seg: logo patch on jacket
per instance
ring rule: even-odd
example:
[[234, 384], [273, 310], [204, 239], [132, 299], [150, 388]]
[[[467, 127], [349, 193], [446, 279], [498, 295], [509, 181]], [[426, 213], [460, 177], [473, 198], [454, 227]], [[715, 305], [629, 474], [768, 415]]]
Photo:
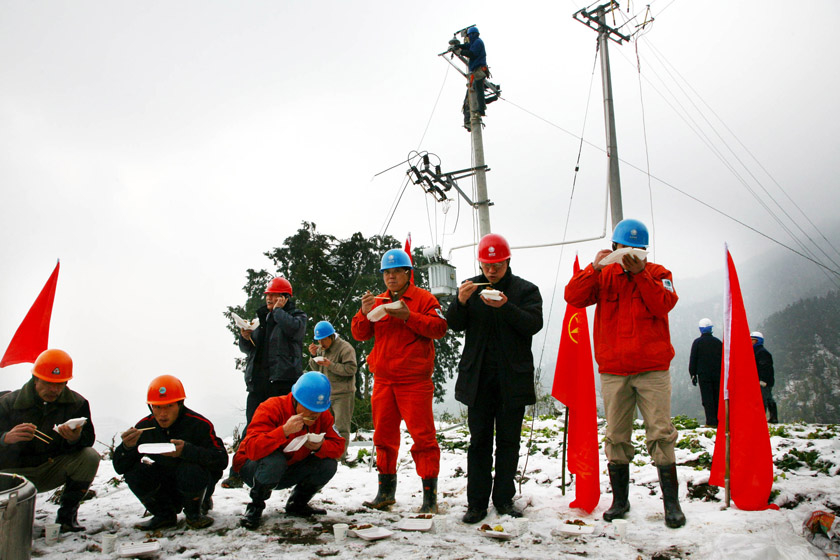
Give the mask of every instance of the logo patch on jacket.
[[673, 293], [674, 291], [673, 284], [671, 280], [667, 279], [662, 279], [662, 283], [665, 289]]
[[441, 319], [446, 320], [446, 319], [441, 309], [442, 308], [436, 308], [435, 311], [436, 313]]

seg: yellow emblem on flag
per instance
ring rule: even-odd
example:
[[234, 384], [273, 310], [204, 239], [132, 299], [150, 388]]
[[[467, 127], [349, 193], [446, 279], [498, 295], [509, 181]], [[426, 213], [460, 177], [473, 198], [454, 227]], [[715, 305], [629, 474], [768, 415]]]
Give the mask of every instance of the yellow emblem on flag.
[[569, 338], [576, 344], [578, 344], [578, 342], [573, 335], [579, 333], [579, 329], [576, 325], [573, 329], [573, 323], [577, 324], [580, 320], [578, 317], [579, 313], [575, 313], [569, 318], [568, 329]]

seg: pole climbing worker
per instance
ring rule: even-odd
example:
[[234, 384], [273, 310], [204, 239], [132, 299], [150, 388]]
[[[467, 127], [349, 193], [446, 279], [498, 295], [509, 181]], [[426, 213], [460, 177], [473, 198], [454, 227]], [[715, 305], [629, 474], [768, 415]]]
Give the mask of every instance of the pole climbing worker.
[[602, 517], [607, 521], [622, 517], [629, 511], [629, 464], [636, 453], [631, 439], [636, 407], [640, 410], [645, 424], [647, 449], [657, 467], [663, 498], [666, 525], [674, 529], [683, 526], [686, 521], [678, 500], [678, 483], [674, 447], [678, 434], [671, 420], [670, 407], [671, 392], [670, 363], [675, 353], [670, 341], [668, 314], [678, 301], [669, 270], [635, 255], [623, 254], [619, 262], [608, 264], [602, 262], [614, 251], [627, 248], [646, 249], [649, 243], [648, 229], [641, 221], [626, 218], [616, 225], [612, 237], [612, 250], [600, 250], [590, 265], [575, 274], [565, 288], [565, 301], [579, 309], [596, 303], [594, 326], [595, 357], [599, 367], [607, 424], [605, 439], [605, 449], [614, 502]]
[[[266, 304], [257, 310], [259, 325], [255, 330], [240, 329], [239, 348], [248, 356], [244, 376], [248, 393], [246, 404], [246, 428], [240, 436], [243, 440], [256, 408], [268, 398], [288, 394], [292, 386], [303, 373], [303, 343], [307, 320], [306, 314], [296, 307], [291, 283], [284, 277], [273, 278], [265, 291]], [[232, 467], [229, 477], [222, 482], [223, 488], [237, 488], [242, 486], [242, 480]]]
[[[387, 290], [378, 296], [368, 292], [363, 295], [360, 309], [352, 319], [351, 331], [355, 340], [364, 341], [374, 337], [374, 346], [367, 360], [370, 371], [375, 375], [371, 401], [379, 485], [376, 497], [363, 505], [377, 509], [385, 509], [395, 503], [397, 458], [400, 444], [400, 424], [403, 419], [414, 442], [410, 452], [423, 485], [423, 502], [420, 513], [437, 513], [437, 480], [439, 472], [440, 452], [436, 437], [432, 405], [434, 393], [434, 340], [442, 338], [447, 330], [447, 324], [437, 300], [431, 293], [412, 284], [409, 277], [413, 267], [408, 254], [403, 249], [391, 249], [383, 255], [380, 269]], [[381, 316], [368, 317], [374, 311]]]
[[461, 55], [469, 58], [468, 69], [468, 87], [462, 107], [464, 118], [464, 127], [471, 132], [471, 108], [469, 98], [471, 91], [475, 92], [477, 105], [474, 110], [480, 116], [485, 116], [486, 106], [484, 90], [485, 90], [485, 81], [489, 74], [486, 57], [486, 52], [483, 40], [479, 36], [479, 30], [474, 26], [467, 30], [468, 43], [460, 44], [455, 47]]
[[[470, 435], [468, 454], [467, 491], [468, 508], [462, 520], [466, 523], [475, 523], [486, 517], [488, 503], [491, 497], [498, 514], [521, 518], [522, 513], [514, 507], [515, 477], [519, 457], [521, 428], [526, 406], [536, 403], [534, 387], [534, 362], [531, 350], [532, 337], [541, 330], [543, 324], [541, 295], [536, 285], [512, 274], [510, 266], [511, 248], [503, 236], [490, 233], [481, 238], [478, 247], [478, 259], [483, 274], [464, 281], [459, 288], [458, 296], [449, 306], [446, 315], [449, 326], [456, 331], [466, 331], [466, 336], [455, 389], [456, 400], [468, 406], [468, 424]], [[489, 283], [500, 294], [483, 295], [478, 286]], [[493, 460], [494, 438], [495, 442], [495, 470]]]
[[697, 386], [699, 381], [701, 396], [701, 401], [705, 411], [706, 426], [713, 427], [718, 426], [718, 409], [720, 386], [720, 378], [722, 363], [722, 342], [712, 335], [713, 323], [709, 318], [702, 318], [699, 323], [699, 328], [701, 336], [694, 340], [691, 349], [689, 363], [689, 372], [693, 385]]
[[334, 428], [334, 419], [329, 411], [331, 389], [329, 379], [323, 373], [308, 371], [300, 377], [287, 395], [268, 399], [258, 407], [246, 435], [234, 457], [234, 466], [250, 489], [251, 501], [239, 523], [250, 530], [260, 526], [263, 511], [273, 489], [293, 488], [284, 509], [288, 515], [303, 517], [326, 514], [326, 510], [313, 507], [308, 503], [316, 493], [333, 478], [337, 470], [337, 459], [345, 449], [344, 440]]
[[337, 431], [345, 440], [345, 448], [339, 460], [343, 462], [345, 460], [350, 438], [351, 423], [355, 400], [355, 380], [357, 369], [356, 351], [351, 344], [339, 337], [331, 323], [327, 321], [321, 321], [314, 327], [314, 335], [315, 343], [309, 344], [309, 352], [314, 357], [309, 360], [309, 366], [311, 370], [319, 371], [327, 376], [331, 385], [332, 412], [335, 418]]
[[[80, 532], [86, 529], [77, 522], [78, 507], [98, 471], [100, 456], [93, 448], [95, 433], [88, 400], [67, 387], [68, 381], [73, 378], [73, 362], [68, 353], [58, 349], [47, 349], [41, 353], [33, 364], [32, 377], [21, 389], [0, 396], [0, 472], [21, 475], [30, 480], [39, 493], [63, 486], [55, 523], [60, 525], [60, 532]], [[66, 421], [85, 417], [85, 422], [70, 427]]]
[[[114, 452], [113, 465], [116, 472], [124, 475], [127, 485], [152, 516], [151, 520], [135, 525], [140, 530], [153, 531], [177, 525], [177, 514], [183, 509], [188, 527], [197, 529], [209, 526], [214, 520], [206, 514], [213, 508], [212, 494], [228, 463], [227, 451], [221, 439], [217, 436], [213, 425], [207, 418], [185, 406], [186, 395], [182, 382], [173, 375], [162, 375], [153, 379], [148, 388], [146, 401], [151, 413], [121, 435], [122, 442]], [[163, 453], [148, 454], [139, 448], [144, 444], [162, 444], [173, 443], [175, 450]], [[143, 461], [146, 456], [153, 461]]]

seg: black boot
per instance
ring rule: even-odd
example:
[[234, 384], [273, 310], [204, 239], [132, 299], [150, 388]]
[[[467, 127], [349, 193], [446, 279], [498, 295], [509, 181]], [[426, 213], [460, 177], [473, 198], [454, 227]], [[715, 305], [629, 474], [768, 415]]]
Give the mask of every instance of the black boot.
[[462, 522], [468, 524], [473, 524], [484, 519], [487, 515], [487, 508], [478, 508], [469, 506], [465, 514], [462, 518]]
[[769, 411], [769, 418], [768, 422], [773, 424], [777, 424], [778, 422], [777, 404], [775, 401], [771, 401], [768, 405]]
[[428, 479], [423, 479], [423, 503], [418, 513], [427, 513], [438, 514], [437, 498], [437, 478], [432, 478]]
[[669, 465], [657, 466], [662, 494], [665, 513], [665, 522], [667, 527], [674, 528], [678, 528], [685, 525], [686, 519], [680, 507], [678, 496], [678, 484], [677, 473], [675, 464]]
[[138, 496], [141, 502], [152, 516], [151, 519], [145, 522], [135, 524], [134, 528], [144, 531], [156, 531], [163, 528], [174, 527], [177, 525], [177, 514], [175, 510], [175, 506], [170, 501], [161, 499], [160, 492], [156, 491], [155, 493], [144, 496]]
[[378, 491], [374, 499], [370, 501], [363, 502], [363, 505], [372, 509], [385, 510], [391, 505], [395, 504], [395, 495], [397, 480], [397, 474], [379, 474], [378, 478], [379, 482]]
[[613, 501], [611, 506], [603, 515], [604, 521], [611, 521], [617, 518], [623, 518], [626, 513], [631, 509], [628, 501], [629, 485], [629, 464], [620, 464], [609, 462], [608, 469], [613, 496]]
[[299, 483], [293, 490], [286, 504], [286, 514], [299, 517], [310, 517], [316, 515], [325, 515], [327, 510], [313, 507], [308, 503], [312, 498], [321, 488], [304, 483]]
[[244, 515], [240, 520], [240, 525], [249, 529], [255, 529], [260, 526], [262, 513], [265, 507], [265, 501], [270, 497], [272, 489], [256, 483], [249, 493], [252, 501], [247, 507]]
[[185, 499], [184, 506], [184, 511], [187, 525], [191, 528], [195, 529], [199, 529], [207, 527], [213, 524], [214, 520], [205, 514], [202, 510], [205, 492], [203, 492], [198, 496]]
[[91, 482], [80, 482], [68, 479], [63, 489], [60, 500], [60, 506], [58, 510], [55, 522], [60, 525], [60, 532], [80, 532], [86, 529], [78, 523], [77, 516], [79, 505], [87, 492]]

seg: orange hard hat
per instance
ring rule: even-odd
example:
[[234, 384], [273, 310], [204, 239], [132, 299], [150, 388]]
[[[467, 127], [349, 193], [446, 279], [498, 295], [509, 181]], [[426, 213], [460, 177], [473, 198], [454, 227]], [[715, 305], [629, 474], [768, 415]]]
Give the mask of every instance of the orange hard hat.
[[164, 405], [184, 400], [186, 398], [184, 388], [180, 380], [172, 375], [162, 375], [155, 378], [149, 385], [147, 397], [147, 403], [150, 405]]
[[290, 283], [286, 278], [282, 277], [277, 277], [272, 279], [264, 293], [266, 294], [271, 293], [275, 293], [280, 294], [287, 293], [292, 296], [292, 287]]
[[502, 262], [510, 258], [511, 254], [510, 247], [506, 239], [502, 235], [490, 233], [481, 238], [478, 247], [478, 258], [479, 262], [489, 264]]
[[68, 353], [62, 350], [56, 349], [47, 349], [40, 354], [34, 363], [32, 373], [36, 377], [47, 382], [56, 383], [66, 382], [72, 378], [73, 364], [72, 360]]

